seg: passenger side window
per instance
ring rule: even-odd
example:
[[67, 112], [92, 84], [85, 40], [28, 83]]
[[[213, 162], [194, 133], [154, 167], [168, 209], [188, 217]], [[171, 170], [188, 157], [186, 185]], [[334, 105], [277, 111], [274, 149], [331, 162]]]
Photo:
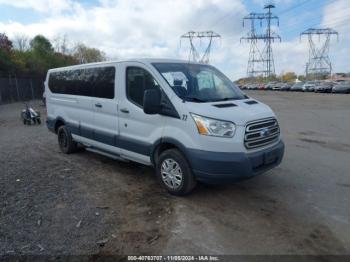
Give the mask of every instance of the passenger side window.
[[94, 73], [94, 88], [95, 92], [94, 96], [100, 98], [114, 99], [115, 81], [115, 68], [113, 67], [104, 67], [106, 68], [101, 68], [91, 69]]
[[132, 102], [141, 107], [143, 107], [143, 103], [144, 91], [150, 89], [160, 88], [159, 85], [149, 72], [141, 68], [137, 67], [128, 67], [126, 71], [126, 90], [127, 98]]
[[65, 71], [53, 72], [49, 75], [49, 87], [52, 92], [61, 94], [74, 95], [94, 97], [103, 98], [114, 99], [115, 81], [115, 67], [99, 67], [97, 68], [91, 68], [72, 70]]

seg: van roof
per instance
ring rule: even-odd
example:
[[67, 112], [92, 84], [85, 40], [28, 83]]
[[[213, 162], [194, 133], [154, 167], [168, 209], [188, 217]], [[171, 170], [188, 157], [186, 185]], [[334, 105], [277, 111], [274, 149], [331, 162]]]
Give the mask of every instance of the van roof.
[[70, 69], [86, 67], [97, 66], [106, 65], [110, 65], [118, 63], [129, 62], [138, 62], [146, 64], [157, 63], [186, 63], [197, 64], [201, 64], [203, 63], [194, 62], [190, 62], [187, 60], [176, 59], [156, 58], [134, 58], [132, 59], [119, 60], [111, 61], [107, 61], [94, 63], [80, 64], [71, 66], [56, 68], [50, 69], [49, 72], [56, 71], [66, 70]]

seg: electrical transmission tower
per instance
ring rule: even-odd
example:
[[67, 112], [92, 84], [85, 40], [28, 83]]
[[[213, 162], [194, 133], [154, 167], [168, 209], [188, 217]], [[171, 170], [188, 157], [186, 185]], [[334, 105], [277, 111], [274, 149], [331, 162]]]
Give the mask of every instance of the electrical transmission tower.
[[[210, 56], [213, 40], [221, 38], [222, 37], [218, 34], [212, 31], [198, 32], [191, 31], [181, 36], [180, 41], [180, 45], [182, 39], [188, 39], [190, 44], [189, 60], [191, 61], [198, 62], [205, 63], [209, 63]], [[198, 49], [195, 44], [195, 39], [199, 39], [202, 44], [202, 39], [208, 39], [208, 44], [203, 53], [201, 57], [199, 52]]]
[[[276, 20], [277, 22], [277, 26], [279, 26], [279, 18], [275, 15], [272, 14], [271, 9], [275, 8], [275, 5], [271, 4], [268, 4], [263, 8], [268, 10], [267, 13], [251, 13], [243, 18], [243, 28], [247, 19], [251, 22], [251, 26], [250, 31], [246, 37], [242, 37], [241, 40], [247, 40], [250, 44], [250, 51], [248, 63], [247, 72], [248, 77], [254, 77], [262, 74], [265, 78], [275, 74], [274, 57], [273, 58], [272, 43], [276, 40], [281, 41], [281, 37], [272, 31], [271, 28], [273, 21]], [[255, 26], [257, 21], [259, 21], [261, 28], [264, 21], [266, 23], [266, 31], [260, 34], [256, 33], [256, 29]], [[261, 41], [265, 43], [265, 45], [261, 53], [258, 47], [258, 42]]]
[[[332, 35], [337, 35], [338, 38], [338, 32], [334, 30], [329, 28], [321, 29], [310, 28], [300, 34], [300, 37], [304, 36], [308, 36], [309, 46], [309, 59], [306, 65], [306, 76], [313, 76], [317, 78], [326, 76], [331, 75], [332, 69], [332, 65], [329, 56], [330, 39]], [[314, 41], [314, 36], [318, 36], [320, 42], [322, 36], [323, 40], [320, 45], [316, 45]]]
[[264, 75], [266, 74], [266, 70], [264, 70], [264, 65], [265, 61], [263, 57], [261, 52], [258, 47], [258, 40], [262, 38], [261, 34], [257, 36], [255, 28], [256, 24], [255, 22], [256, 20], [260, 20], [260, 24], [262, 24], [262, 19], [264, 19], [264, 14], [254, 13], [250, 13], [250, 14], [244, 17], [243, 20], [243, 27], [245, 26], [245, 22], [246, 20], [250, 21], [250, 31], [246, 37], [242, 37], [240, 41], [245, 40], [246, 40], [251, 43], [250, 47], [248, 64], [247, 69], [247, 76], [250, 77], [255, 77], [260, 75]]

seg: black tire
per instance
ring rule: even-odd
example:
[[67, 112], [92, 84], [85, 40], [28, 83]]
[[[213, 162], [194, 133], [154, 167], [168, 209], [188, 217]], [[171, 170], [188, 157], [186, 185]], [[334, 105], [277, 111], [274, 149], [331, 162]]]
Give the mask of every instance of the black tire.
[[74, 141], [73, 140], [71, 134], [64, 125], [63, 125], [59, 127], [57, 132], [58, 138], [58, 143], [61, 151], [66, 154], [69, 154], [74, 152], [77, 151], [77, 143]]
[[[158, 159], [156, 166], [156, 170], [157, 176], [159, 180], [162, 185], [169, 193], [174, 195], [181, 196], [185, 195], [189, 193], [193, 190], [196, 185], [196, 181], [189, 164], [187, 160], [179, 150], [175, 149], [170, 149], [161, 153]], [[162, 165], [166, 165], [171, 159], [174, 162], [171, 162], [175, 167], [179, 166], [181, 173], [181, 178], [182, 176], [181, 183], [177, 186], [171, 187], [164, 181], [162, 173]], [[174, 185], [173, 181], [170, 181], [170, 184]]]
[[39, 126], [41, 123], [41, 119], [39, 118], [37, 118], [36, 121]]

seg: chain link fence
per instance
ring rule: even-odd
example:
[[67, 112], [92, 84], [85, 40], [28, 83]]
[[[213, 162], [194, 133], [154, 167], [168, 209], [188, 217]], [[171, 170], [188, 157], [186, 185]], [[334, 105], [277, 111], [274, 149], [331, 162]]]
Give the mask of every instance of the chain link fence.
[[37, 76], [28, 76], [18, 77], [15, 75], [8, 75], [0, 74], [0, 104], [25, 101], [36, 99], [41, 99], [44, 91], [44, 78]]

